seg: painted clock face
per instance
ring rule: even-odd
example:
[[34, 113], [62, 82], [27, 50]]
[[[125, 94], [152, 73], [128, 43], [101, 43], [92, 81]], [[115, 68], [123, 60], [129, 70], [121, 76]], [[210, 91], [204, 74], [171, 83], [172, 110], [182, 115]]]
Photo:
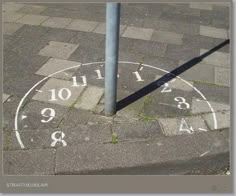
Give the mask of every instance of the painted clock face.
[[[159, 121], [162, 128], [164, 122], [168, 123], [168, 119], [176, 119], [175, 126], [175, 131], [176, 135], [187, 134], [193, 134], [196, 132], [201, 132], [208, 131], [208, 128], [201, 117], [191, 118], [196, 116], [196, 110], [200, 107], [204, 108], [211, 116], [210, 118], [215, 129], [217, 129], [217, 120], [215, 114], [214, 109], [202, 92], [195, 87], [193, 82], [187, 81], [179, 76], [160, 68], [142, 63], [120, 61], [118, 70], [117, 105], [117, 114], [111, 118], [115, 119], [119, 118], [125, 121], [133, 121], [146, 120]], [[66, 146], [70, 143], [67, 138], [73, 137], [68, 130], [67, 134], [57, 129], [67, 119], [63, 118], [72, 107], [80, 111], [85, 111], [105, 118], [103, 113], [104, 97], [104, 62], [91, 62], [93, 63], [78, 64], [62, 69], [50, 74], [31, 87], [22, 98], [17, 108], [14, 123], [15, 134], [20, 148], [27, 148], [36, 141], [30, 137], [24, 138], [25, 136], [21, 134], [21, 130], [29, 130], [37, 128], [41, 130], [55, 127], [55, 131], [51, 132], [47, 142], [51, 147]], [[79, 111], [77, 118], [81, 118]], [[44, 145], [40, 142], [36, 145]]]

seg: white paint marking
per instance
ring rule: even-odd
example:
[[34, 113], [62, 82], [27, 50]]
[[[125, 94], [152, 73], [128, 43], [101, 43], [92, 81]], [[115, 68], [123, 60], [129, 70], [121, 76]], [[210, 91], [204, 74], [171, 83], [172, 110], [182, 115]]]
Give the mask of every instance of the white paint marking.
[[211, 151], [208, 151], [204, 152], [204, 153], [199, 156], [202, 157], [210, 152]]
[[144, 67], [142, 67], [144, 66], [140, 67], [139, 71], [142, 71]]
[[199, 130], [207, 132], [206, 131], [208, 130], [201, 128], [199, 128]]
[[135, 75], [137, 79], [137, 82], [141, 82], [144, 81], [141, 77], [138, 71], [136, 71], [132, 73], [136, 74]]
[[43, 91], [36, 89], [35, 91], [42, 93]]
[[[81, 66], [85, 66], [105, 63], [103, 62], [93, 62], [91, 63], [81, 64], [64, 69], [51, 74], [38, 82], [24, 95], [19, 103], [19, 104], [16, 111], [14, 123], [15, 125], [15, 131], [18, 142], [20, 144], [21, 148], [24, 148], [24, 146], [20, 137], [20, 135], [18, 131], [18, 119], [19, 111], [25, 99], [30, 93], [36, 87], [41, 83], [50, 77], [51, 77], [56, 74], [60, 73], [64, 71], [80, 67]], [[178, 76], [174, 76], [176, 77], [184, 82], [191, 87], [206, 101], [212, 112], [214, 124], [214, 128], [217, 129], [217, 121], [215, 112], [211, 105], [206, 99], [206, 98], [197, 88], [192, 85], [187, 81]], [[155, 67], [150, 65], [144, 64], [142, 64], [143, 66], [159, 70], [165, 72], [163, 73], [171, 74], [170, 72], [160, 68]], [[140, 65], [140, 63], [125, 61], [120, 61], [117, 63], [131, 64], [136, 65]]]
[[176, 108], [178, 106], [174, 105], [165, 103], [159, 102], [159, 104], [163, 105], [172, 106], [170, 107], [175, 107]]
[[[58, 142], [62, 143], [63, 147], [68, 145], [67, 144], [63, 139], [65, 136], [65, 135], [62, 131], [55, 131], [53, 134], [52, 132], [51, 139], [54, 141], [51, 143], [51, 147], [55, 147], [55, 146]], [[56, 138], [56, 134], [60, 134], [60, 137], [58, 138]]]
[[22, 115], [21, 120], [25, 119], [26, 118], [28, 117], [24, 115]]

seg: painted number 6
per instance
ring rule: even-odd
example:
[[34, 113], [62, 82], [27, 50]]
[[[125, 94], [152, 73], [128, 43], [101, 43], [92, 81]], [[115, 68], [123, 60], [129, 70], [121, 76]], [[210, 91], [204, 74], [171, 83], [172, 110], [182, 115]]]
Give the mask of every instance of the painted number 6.
[[181, 97], [175, 97], [175, 99], [174, 100], [178, 102], [177, 108], [178, 107], [179, 109], [186, 110], [184, 109], [189, 109], [190, 107], [189, 103], [186, 102], [185, 98]]

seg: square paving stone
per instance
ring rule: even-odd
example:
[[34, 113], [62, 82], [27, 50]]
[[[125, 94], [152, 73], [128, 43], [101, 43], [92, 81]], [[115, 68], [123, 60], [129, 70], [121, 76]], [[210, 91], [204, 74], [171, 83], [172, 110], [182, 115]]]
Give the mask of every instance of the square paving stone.
[[[72, 38], [73, 37], [75, 36], [77, 32], [72, 30], [62, 29], [58, 30], [57, 28], [49, 28], [48, 27], [48, 31], [40, 38], [42, 39], [50, 41], [62, 42], [69, 43], [69, 42]], [[41, 28], [47, 29], [47, 28], [43, 27]]]
[[185, 134], [191, 134], [201, 132], [209, 131], [209, 130], [206, 125], [203, 118], [200, 116], [192, 116], [194, 117], [189, 117], [167, 118], [159, 119], [160, 124], [162, 128], [163, 134], [167, 136], [173, 136]]
[[68, 59], [73, 52], [79, 47], [79, 45], [66, 43], [60, 42], [50, 41], [48, 45], [44, 48], [41, 51], [40, 49], [39, 55], [53, 57], [63, 59]]
[[32, 15], [28, 14], [30, 15], [26, 15], [16, 21], [18, 23], [26, 24], [31, 25], [39, 25], [50, 17], [46, 16], [36, 15]]
[[[230, 55], [229, 53], [225, 53], [217, 51], [215, 51], [215, 52], [204, 58], [203, 61], [204, 62], [208, 64], [209, 64], [222, 67], [226, 68], [230, 67]], [[207, 52], [208, 52], [208, 50], [202, 49], [201, 48], [200, 53], [201, 55]]]
[[173, 32], [186, 34], [193, 35], [199, 35], [199, 33], [200, 25], [196, 24], [189, 23], [185, 23], [170, 21], [160, 20], [160, 30], [169, 31]]
[[53, 149], [37, 149], [39, 150], [13, 151], [4, 151], [3, 154], [3, 171], [4, 175], [52, 175], [56, 172], [54, 172], [55, 164], [55, 150]]
[[38, 129], [40, 130], [48, 128], [54, 128], [58, 127], [59, 124], [68, 110], [69, 108], [58, 105], [57, 105], [50, 103], [45, 103], [37, 101], [31, 101], [25, 105], [24, 106], [21, 110], [19, 114], [18, 122], [18, 126], [20, 130], [29, 130], [33, 131]]
[[156, 32], [155, 30], [152, 36], [152, 39], [151, 40], [160, 42], [174, 44], [178, 45], [182, 45], [183, 41], [182, 38], [183, 40], [183, 34], [179, 34], [179, 33], [164, 31], [158, 30]]
[[71, 23], [73, 19], [68, 18], [56, 17], [51, 17], [49, 18], [40, 25], [53, 28], [65, 28]]
[[141, 28], [128, 26], [125, 30], [123, 34], [122, 33], [122, 37], [125, 37], [135, 39], [147, 40], [151, 40], [152, 35], [154, 31], [154, 29], [146, 28]]
[[[39, 90], [33, 97], [32, 99], [44, 102], [56, 104], [65, 106], [70, 107], [75, 103], [82, 92], [84, 88], [83, 86], [74, 87], [72, 86], [72, 82], [58, 79], [52, 78], [50, 78]], [[55, 94], [55, 98], [54, 96]]]
[[78, 108], [86, 110], [93, 110], [97, 105], [101, 99], [104, 93], [104, 88], [101, 88], [93, 86], [88, 86], [85, 91], [81, 97], [74, 106], [76, 108]]
[[66, 115], [64, 120], [60, 125], [60, 127], [74, 127], [80, 124], [81, 125], [95, 125], [104, 124], [108, 124], [112, 123], [112, 119], [113, 118], [100, 115], [94, 114], [93, 112], [85, 110], [75, 108], [71, 108]]
[[81, 63], [72, 61], [65, 60], [54, 58], [50, 58], [35, 74], [39, 75], [48, 76], [62, 70], [72, 67], [78, 66], [78, 67], [68, 70], [58, 73], [49, 77], [53, 77], [56, 78], [69, 80], [73, 75], [77, 69], [81, 66]]
[[188, 47], [171, 44], [168, 44], [167, 47], [165, 54], [165, 57], [168, 58], [178, 60], [192, 60], [194, 58], [199, 56], [199, 49], [191, 47]]
[[[162, 87], [159, 87], [149, 95], [149, 98], [145, 101], [144, 112], [144, 116], [152, 118], [161, 118], [170, 117], [187, 116], [191, 115], [191, 106], [192, 108], [191, 101], [192, 97], [194, 93], [192, 90], [192, 92], [180, 90], [172, 88], [170, 92], [160, 92], [163, 90]], [[178, 108], [179, 102], [180, 100], [184, 100], [187, 104], [185, 104], [181, 105], [183, 109]]]
[[230, 89], [229, 87], [221, 86], [213, 84], [209, 84], [198, 82], [194, 82], [194, 86], [205, 96], [207, 100], [215, 102], [226, 103], [224, 104], [229, 104], [230, 100]]
[[[212, 112], [208, 104], [205, 100], [194, 98], [192, 100], [192, 112], [191, 110], [192, 114], [206, 113], [211, 112]], [[228, 104], [218, 102], [210, 101], [209, 102], [214, 110], [215, 112], [220, 111], [229, 111], [230, 109], [230, 105]]]
[[144, 57], [145, 55], [152, 56], [156, 56], [163, 57], [165, 53], [167, 45], [166, 43], [153, 42], [149, 41], [138, 40], [134, 42], [131, 49], [133, 53], [138, 53], [139, 55]]
[[[102, 34], [106, 34], [106, 23], [99, 23], [97, 27], [95, 28], [93, 32], [95, 33]], [[127, 26], [125, 25], [120, 25], [120, 35], [123, 33]]]
[[10, 95], [3, 93], [2, 96], [2, 103], [4, 103], [10, 96]]
[[195, 2], [191, 2], [190, 4], [190, 8], [200, 9], [207, 10], [212, 10], [213, 9], [213, 5], [209, 3], [205, 3], [203, 2], [199, 3]]
[[91, 32], [96, 28], [99, 23], [97, 22], [90, 21], [84, 20], [76, 19], [74, 20], [65, 28], [73, 30], [88, 32]]
[[113, 133], [117, 134], [118, 140], [118, 142], [124, 140], [143, 139], [152, 139], [157, 137], [161, 135], [161, 128], [158, 121], [149, 121], [147, 122], [140, 122], [128, 123], [114, 124], [113, 129], [112, 128]]
[[[203, 82], [214, 83], [214, 74], [215, 76], [214, 70], [214, 66], [203, 63], [200, 62], [200, 63], [194, 65], [194, 66], [180, 74], [180, 78], [181, 76], [184, 80], [185, 79], [193, 81], [198, 81]], [[180, 60], [179, 64], [180, 66], [185, 64], [187, 62]], [[195, 74], [198, 73], [200, 74]]]
[[[223, 112], [218, 112], [216, 113], [217, 125], [217, 129], [221, 129], [230, 128], [230, 111], [227, 111]], [[206, 114], [202, 116], [205, 120], [207, 124], [211, 130], [215, 130], [214, 123], [214, 121], [212, 119], [212, 114]]]
[[22, 8], [18, 10], [18, 12], [28, 14], [39, 14], [48, 8], [46, 6], [32, 5], [24, 5], [24, 7], [22, 7]]
[[22, 24], [14, 23], [4, 23], [3, 28], [3, 34], [8, 35], [12, 35], [19, 29], [23, 26]]
[[231, 75], [230, 69], [221, 68], [219, 67], [215, 67], [215, 84], [226, 86], [230, 87], [230, 80], [231, 76], [230, 73]]
[[15, 22], [19, 19], [23, 17], [25, 14], [18, 13], [12, 12], [6, 12], [4, 13], [3, 14], [3, 22]]
[[18, 3], [12, 2], [6, 2], [2, 4], [2, 10], [6, 12], [15, 12], [19, 10], [26, 5]]
[[206, 36], [208, 37], [219, 38], [224, 39], [228, 39], [228, 35], [226, 30], [224, 29], [217, 28], [213, 27], [200, 25], [200, 35]]
[[[70, 146], [75, 146], [81, 144], [94, 143], [98, 143], [111, 142], [111, 124], [101, 124], [97, 125], [76, 125], [76, 127], [71, 127], [71, 126], [55, 129], [50, 129], [31, 131], [33, 130], [21, 131], [20, 133], [25, 149], [54, 148], [63, 147], [63, 145]], [[11, 151], [12, 150], [20, 149], [20, 146], [16, 139], [15, 133], [12, 131], [11, 138], [12, 143], [10, 147]], [[64, 142], [57, 141], [54, 146], [54, 141], [52, 138], [54, 134], [56, 139], [63, 135], [62, 139]]]

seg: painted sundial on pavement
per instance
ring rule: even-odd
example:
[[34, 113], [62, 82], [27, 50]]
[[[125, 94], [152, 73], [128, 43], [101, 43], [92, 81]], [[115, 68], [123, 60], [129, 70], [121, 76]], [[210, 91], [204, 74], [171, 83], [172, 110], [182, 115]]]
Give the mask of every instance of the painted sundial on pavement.
[[[199, 107], [204, 108], [211, 116], [211, 120], [215, 130], [217, 127], [217, 121], [214, 109], [203, 93], [196, 88], [192, 82], [185, 80], [179, 76], [163, 69], [145, 63], [120, 61], [118, 67], [118, 111], [117, 115], [121, 115], [126, 119], [133, 118], [138, 120], [143, 119], [158, 120], [161, 127], [165, 127], [164, 135], [169, 135], [168, 131], [169, 119], [176, 119], [175, 124], [175, 131], [176, 135], [187, 134], [193, 134], [196, 132], [203, 132], [209, 130], [204, 120], [200, 115], [196, 115], [195, 110]], [[20, 131], [30, 129], [34, 129], [36, 125], [40, 129], [57, 127], [59, 119], [66, 114], [66, 109], [71, 108], [93, 112], [103, 116], [102, 106], [104, 102], [104, 62], [94, 62], [81, 64], [77, 62], [67, 61], [51, 58], [36, 74], [41, 75], [45, 75], [45, 70], [47, 66], [57, 65], [57, 71], [47, 71], [47, 75], [30, 88], [22, 98], [17, 108], [15, 117], [14, 126], [17, 141], [21, 148], [27, 148], [28, 143], [25, 143]], [[66, 133], [56, 130], [50, 134], [50, 138], [48, 138], [49, 146], [53, 147], [60, 146], [67, 146], [68, 142], [67, 138], [72, 137], [69, 131]], [[136, 103], [135, 107], [136, 113], [130, 116], [121, 112]], [[34, 143], [34, 139], [29, 137], [30, 143]], [[77, 118], [81, 118], [78, 114]]]

